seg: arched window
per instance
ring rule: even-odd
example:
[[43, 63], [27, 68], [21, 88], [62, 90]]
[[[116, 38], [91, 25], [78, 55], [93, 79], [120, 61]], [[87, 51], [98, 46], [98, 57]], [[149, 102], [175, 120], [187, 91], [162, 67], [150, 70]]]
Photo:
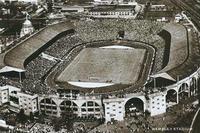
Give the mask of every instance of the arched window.
[[83, 103], [81, 107], [82, 116], [94, 116], [99, 117], [101, 114], [101, 106], [97, 103], [94, 101], [88, 101], [84, 103]]
[[130, 115], [132, 113], [140, 112], [144, 112], [144, 102], [139, 98], [132, 98], [128, 100], [125, 105], [125, 111], [126, 115]]
[[182, 99], [186, 99], [188, 97], [189, 93], [189, 87], [187, 83], [183, 83], [180, 87], [178, 91], [179, 101]]
[[42, 100], [41, 99], [40, 105], [40, 109], [43, 114], [50, 115], [57, 115], [57, 106], [55, 102], [51, 99], [50, 98], [46, 98]]
[[169, 107], [171, 104], [176, 104], [177, 102], [177, 92], [175, 90], [171, 89], [172, 90], [168, 90], [167, 93], [166, 97], [166, 101]]
[[77, 104], [72, 101], [66, 100], [64, 101], [59, 105], [61, 106], [59, 106], [61, 111], [70, 111], [70, 110], [74, 112], [77, 112], [78, 111], [78, 107]]

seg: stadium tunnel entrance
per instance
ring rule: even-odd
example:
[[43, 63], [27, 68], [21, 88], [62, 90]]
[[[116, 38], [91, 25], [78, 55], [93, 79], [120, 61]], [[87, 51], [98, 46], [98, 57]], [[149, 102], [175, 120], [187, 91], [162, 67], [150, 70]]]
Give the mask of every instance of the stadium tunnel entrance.
[[174, 105], [178, 103], [178, 94], [176, 90], [172, 89], [171, 89], [167, 91], [166, 100], [166, 102], [168, 107], [172, 105]]
[[124, 30], [120, 30], [119, 32], [118, 30], [118, 37], [116, 38], [120, 39], [124, 39], [125, 35], [125, 31]]
[[24, 79], [25, 77], [25, 71], [21, 72], [13, 71], [7, 71], [9, 72], [4, 72], [0, 73], [0, 76], [5, 76], [6, 77], [13, 78]]
[[132, 98], [128, 100], [125, 105], [125, 114], [126, 118], [128, 116], [134, 116], [141, 113], [142, 112], [144, 112], [144, 104], [143, 100], [142, 100], [139, 98]]
[[189, 97], [189, 87], [187, 83], [183, 83], [180, 87], [178, 91], [178, 93], [179, 101], [183, 100]]

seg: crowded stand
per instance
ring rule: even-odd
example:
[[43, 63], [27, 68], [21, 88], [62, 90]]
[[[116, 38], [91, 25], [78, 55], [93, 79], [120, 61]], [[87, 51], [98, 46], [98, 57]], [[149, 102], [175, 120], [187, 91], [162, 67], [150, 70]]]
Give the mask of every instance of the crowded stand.
[[[74, 58], [80, 51], [80, 50], [84, 48], [84, 43], [92, 42], [96, 42], [106, 40], [110, 40], [123, 39], [132, 41], [145, 43], [154, 47], [156, 52], [154, 58], [154, 64], [151, 72], [155, 73], [161, 70], [162, 68], [165, 44], [163, 39], [157, 35], [162, 29], [162, 28], [165, 23], [143, 20], [119, 19], [97, 19], [93, 20], [75, 21], [75, 32], [66, 35], [60, 38], [54, 42], [49, 47], [42, 51], [43, 53], [58, 59], [54, 61], [42, 58], [41, 54], [34, 59], [29, 63], [28, 63], [26, 67], [25, 78], [23, 78], [21, 83], [19, 83], [19, 79], [6, 79], [6, 84], [10, 84], [22, 88], [22, 90], [33, 93], [41, 94], [52, 93], [56, 94], [56, 90], [54, 87], [52, 88], [45, 83], [45, 79], [48, 74], [56, 65], [60, 64], [56, 71], [61, 72]], [[125, 31], [124, 38], [119, 38], [119, 31]], [[51, 36], [51, 30], [55, 32], [58, 29], [50, 29], [50, 30], [47, 34]], [[93, 45], [95, 45], [99, 46], [99, 42]], [[5, 83], [1, 76], [2, 83]], [[56, 88], [60, 88], [57, 85]], [[71, 54], [68, 53], [71, 51]]]
[[4, 61], [3, 64], [0, 65], [4, 66], [8, 66], [15, 67], [20, 69], [24, 69], [24, 68], [30, 60], [29, 58], [41, 50], [46, 46], [54, 39], [58, 36], [66, 31], [70, 32], [71, 28], [73, 28], [69, 22], [65, 22], [53, 25], [52, 25], [42, 29], [30, 37], [25, 39], [23, 42], [19, 43], [7, 52], [6, 53], [4, 57]]
[[51, 47], [47, 48], [48, 49], [44, 51], [45, 53], [57, 58], [62, 58], [72, 46], [76, 44], [81, 43], [81, 42], [78, 37], [79, 36], [75, 35], [71, 34], [72, 35], [68, 35], [56, 41]]
[[76, 28], [77, 33], [84, 42], [88, 42], [96, 40], [113, 40], [117, 38], [119, 30], [120, 31], [125, 31], [125, 38], [132, 40], [138, 41], [142, 41], [147, 40], [144, 42], [151, 42], [151, 40], [150, 40], [153, 36], [158, 34], [161, 31], [164, 24], [164, 23], [152, 21], [142, 20], [122, 19], [112, 20], [114, 19], [101, 19], [99, 20], [95, 20], [79, 21], [75, 24], [77, 28], [77, 30]]
[[[56, 62], [50, 61], [46, 59], [42, 58], [39, 55], [39, 57], [30, 62], [27, 66], [26, 69], [27, 70], [25, 74], [26, 74], [26, 77], [29, 77], [22, 80], [22, 84], [24, 88], [23, 89], [27, 91], [37, 93], [37, 94], [40, 93], [47, 91], [45, 86], [43, 85], [41, 79], [42, 81], [42, 78], [47, 72]], [[41, 89], [38, 89], [39, 88]], [[35, 92], [36, 91], [38, 92]]]
[[[24, 91], [28, 91], [28, 92], [40, 94], [49, 93], [55, 93], [55, 89], [54, 91], [50, 91], [50, 88], [44, 84], [44, 80], [45, 76], [52, 67], [57, 64], [59, 60], [54, 61], [42, 58], [40, 54], [39, 56], [30, 62], [26, 67], [26, 72], [25, 74], [27, 78], [22, 79], [22, 83]], [[56, 58], [60, 59], [66, 54], [69, 49], [79, 41], [76, 36], [72, 35], [68, 35], [59, 39], [52, 45], [43, 52], [47, 54], [48, 54]]]
[[[55, 65], [57, 64], [59, 60], [53, 61], [43, 58], [42, 59], [41, 53], [40, 55], [31, 61], [26, 67], [25, 78], [23, 78], [21, 83], [19, 83], [19, 80], [15, 78], [1, 78], [2, 82], [2, 85], [5, 84], [13, 85], [20, 88], [23, 86], [22, 90], [28, 92], [39, 94], [51, 93], [55, 93], [55, 89], [54, 91], [50, 91], [50, 88], [43, 83], [45, 76], [50, 69]], [[53, 44], [43, 52], [54, 57], [60, 59], [67, 53], [69, 49], [73, 47], [74, 45], [79, 43], [80, 41], [77, 37], [76, 35], [70, 34], [72, 35], [67, 35], [59, 39]]]

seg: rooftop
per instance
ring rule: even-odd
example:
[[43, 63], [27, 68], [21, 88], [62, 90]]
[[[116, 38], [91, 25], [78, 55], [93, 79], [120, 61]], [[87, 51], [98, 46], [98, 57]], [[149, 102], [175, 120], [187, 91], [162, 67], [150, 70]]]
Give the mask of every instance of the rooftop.
[[25, 69], [26, 62], [28, 62], [28, 58], [29, 58], [35, 53], [45, 46], [48, 45], [47, 43], [54, 38], [59, 34], [70, 29], [72, 29], [72, 24], [69, 22], [63, 22], [57, 24], [48, 26], [40, 31], [36, 34], [35, 34], [24, 41], [18, 44], [14, 47], [5, 53], [4, 60], [4, 64], [1, 64], [1, 66], [8, 66], [17, 68], [21, 69]]
[[198, 51], [199, 47], [194, 41], [194, 37], [192, 31], [193, 30], [189, 31], [185, 26], [178, 24], [169, 24], [163, 28], [171, 34], [171, 43], [170, 50], [169, 61], [166, 67], [164, 67], [161, 71], [154, 75], [154, 77], [162, 77], [171, 80], [176, 81], [178, 76], [179, 78], [179, 80], [184, 78], [195, 72], [196, 68], [195, 65], [197, 66], [199, 63], [199, 58], [200, 56]]
[[134, 12], [135, 6], [129, 5], [105, 5], [103, 6], [97, 6], [91, 9], [90, 12], [102, 12], [117, 11], [132, 11], [133, 10]]

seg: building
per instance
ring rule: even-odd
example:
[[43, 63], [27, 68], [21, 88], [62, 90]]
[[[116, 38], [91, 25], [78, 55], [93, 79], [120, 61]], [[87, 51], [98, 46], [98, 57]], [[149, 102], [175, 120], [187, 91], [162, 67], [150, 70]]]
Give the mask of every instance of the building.
[[10, 101], [13, 102], [12, 99], [13, 96], [15, 96], [16, 92], [20, 91], [21, 89], [8, 85], [4, 85], [6, 86], [1, 86], [0, 89], [0, 105], [2, 105], [6, 103], [9, 103]]
[[19, 99], [17, 93], [21, 91], [21, 89], [11, 86], [5, 85], [7, 86], [3, 86], [3, 87], [7, 87], [8, 88], [8, 92], [9, 96], [8, 94], [8, 99], [9, 109], [15, 112], [19, 112]]
[[91, 9], [87, 9], [89, 10], [85, 12], [88, 16], [99, 18], [132, 18], [136, 17], [136, 12], [135, 10], [136, 6], [134, 5], [100, 5], [100, 6], [89, 8]]
[[82, 6], [78, 6], [74, 5], [76, 6], [64, 6], [61, 8], [61, 12], [64, 13], [79, 13], [84, 12], [84, 8], [86, 8]]
[[4, 86], [5, 87], [1, 87], [0, 90], [0, 105], [2, 105], [8, 102], [9, 102], [9, 91], [8, 87]]
[[30, 112], [34, 113], [38, 112], [38, 96], [36, 95], [32, 95], [24, 93], [21, 92], [21, 89], [11, 86], [7, 85], [5, 86], [0, 87], [0, 104], [2, 105], [7, 103], [9, 105], [9, 109], [15, 112], [19, 112], [21, 110], [19, 109], [24, 109], [24, 111], [26, 115], [30, 115]]
[[159, 92], [161, 93], [156, 93], [149, 95], [149, 101], [146, 103], [148, 104], [147, 107], [149, 111], [150, 113], [151, 111], [151, 116], [154, 116], [165, 113], [167, 108], [166, 103], [166, 93]]
[[127, 2], [119, 1], [109, 1], [99, 0], [101, 1], [96, 1], [95, 0], [94, 5], [87, 5], [79, 6], [75, 5], [71, 6], [55, 6], [59, 11], [60, 9], [62, 13], [68, 15], [70, 15], [72, 12], [72, 15], [77, 14], [84, 15], [89, 17], [102, 18], [135, 18], [138, 12], [141, 10], [142, 6], [137, 3], [138, 2], [132, 1]]
[[123, 121], [125, 116], [124, 103], [123, 105], [124, 101], [123, 99], [105, 99], [104, 102], [105, 110], [105, 114], [106, 122], [112, 121], [114, 120]]
[[[102, 104], [101, 99], [100, 97], [89, 97], [91, 96], [86, 97], [80, 96], [75, 99], [67, 98], [65, 96], [65, 98], [59, 95], [53, 95], [49, 96], [40, 96], [39, 99], [39, 107], [40, 113], [45, 114], [50, 116], [54, 116], [59, 117], [63, 115], [61, 114], [71, 110], [76, 116], [83, 117], [88, 117], [90, 116], [98, 118], [102, 118], [103, 116], [103, 108]], [[70, 95], [76, 95], [71, 93], [72, 94], [67, 93]]]
[[165, 113], [168, 107], [178, 104], [181, 99], [197, 95], [197, 84], [196, 79], [198, 79], [198, 72], [194, 72], [191, 76], [184, 79], [175, 84], [171, 85], [167, 87], [162, 91], [156, 91], [146, 95], [142, 93], [133, 93], [127, 94], [123, 97], [120, 98], [115, 96], [110, 96], [102, 100], [102, 96], [81, 96], [79, 93], [71, 91], [67, 92], [60, 92], [56, 95], [32, 95], [24, 93], [18, 88], [12, 86], [8, 86], [8, 85], [0, 87], [1, 105], [8, 103], [9, 109], [15, 112], [19, 112], [23, 108], [26, 115], [30, 115], [31, 111], [33, 113], [39, 112], [51, 116], [60, 117], [63, 113], [67, 111], [72, 110], [75, 115], [83, 118], [91, 116], [93, 117], [100, 118], [104, 117], [107, 123], [115, 120], [119, 121], [123, 121], [125, 117], [128, 117], [134, 115], [138, 115], [147, 111], [150, 113], [150, 116], [154, 116], [159, 115]]
[[108, 5], [112, 3], [113, 0], [94, 0], [94, 4], [98, 5], [105, 4], [103, 5], [107, 4], [108, 4]]
[[130, 4], [134, 5], [132, 4], [136, 4], [138, 3], [134, 0], [131, 0], [127, 2], [126, 2], [123, 0], [94, 0], [94, 4], [97, 5], [105, 5], [118, 4], [122, 4], [126, 3]]
[[42, 0], [0, 0], [0, 1], [5, 2], [10, 2], [8, 3], [15, 2], [21, 2], [30, 3], [38, 5], [41, 1]]
[[26, 19], [23, 24], [20, 34], [20, 37], [22, 37], [26, 35], [31, 34], [34, 30], [34, 29], [30, 20], [28, 20], [28, 15], [27, 13]]
[[19, 107], [20, 109], [24, 109], [24, 111], [26, 115], [30, 115], [30, 113], [34, 113], [33, 114], [37, 112], [38, 112], [38, 96], [36, 95], [31, 95], [20, 92], [18, 92], [19, 103]]
[[[21, 109], [25, 109], [25, 114], [30, 114], [30, 112], [39, 112], [46, 115], [59, 117], [67, 111], [73, 111], [73, 113], [80, 117], [86, 118], [91, 116], [93, 117], [100, 118], [104, 117], [107, 123], [108, 122], [116, 120], [119, 121], [123, 121], [125, 117], [134, 115], [138, 115], [145, 112], [149, 112], [151, 116], [159, 115], [165, 113], [168, 107], [178, 104], [180, 100], [193, 96], [196, 96], [200, 83], [200, 69], [192, 69], [194, 66], [193, 62], [198, 63], [198, 60], [190, 60], [186, 63], [185, 58], [178, 59], [173, 57], [182, 56], [187, 56], [184, 51], [188, 51], [187, 38], [188, 34], [192, 35], [190, 30], [186, 29], [185, 27], [178, 24], [171, 24], [164, 27], [165, 31], [165, 36], [171, 36], [170, 40], [173, 40], [170, 45], [170, 58], [173, 58], [166, 65], [168, 69], [164, 69], [155, 75], [151, 75], [150, 79], [151, 78], [155, 79], [155, 83], [153, 79], [150, 83], [156, 84], [151, 86], [143, 85], [139, 87], [139, 91], [133, 91], [135, 90], [125, 93], [124, 89], [122, 94], [117, 95], [112, 93], [107, 94], [105, 91], [109, 89], [105, 87], [104, 93], [105, 97], [98, 93], [94, 94], [94, 90], [87, 93], [79, 93], [79, 91], [74, 91], [72, 87], [71, 90], [62, 89], [62, 91], [57, 91], [57, 94], [47, 95], [32, 95], [21, 92], [18, 88], [7, 87], [7, 92], [5, 85], [1, 92], [2, 97], [8, 97], [8, 100], [1, 99], [2, 103], [9, 103], [11, 109], [15, 108], [17, 113]], [[51, 26], [49, 31], [45, 29], [45, 34], [39, 34], [41, 40], [46, 39], [48, 43], [50, 37], [54, 38], [57, 33], [60, 33], [59, 29], [63, 29], [72, 30], [65, 27], [60, 22], [59, 24], [60, 28]], [[39, 49], [42, 45], [36, 45], [31, 39], [26, 45], [22, 45], [20, 50], [24, 50], [23, 46], [27, 46], [33, 49], [35, 48]], [[12, 64], [15, 60], [15, 56], [19, 53], [26, 53], [24, 52], [18, 52], [19, 49], [14, 52], [16, 54], [11, 55], [8, 59], [13, 59], [7, 64]], [[10, 66], [23, 67], [25, 58], [22, 58], [21, 62], [17, 60], [17, 63]], [[159, 88], [156, 83], [157, 79], [163, 80], [163, 81]], [[182, 68], [178, 66], [184, 63], [187, 67]], [[31, 53], [33, 51], [26, 51], [27, 53]], [[51, 36], [46, 36], [48, 32]], [[166, 85], [165, 82], [170, 82]], [[131, 87], [130, 89], [136, 89]], [[20, 63], [23, 65], [18, 65]], [[179, 47], [179, 50], [176, 48]], [[187, 72], [187, 75], [184, 74]], [[55, 31], [52, 29], [56, 29]]]
[[37, 5], [42, 1], [40, 0], [18, 0], [18, 2], [22, 2], [35, 4]]
[[181, 21], [182, 19], [183, 21], [183, 16], [182, 15], [178, 13], [178, 14], [175, 15], [175, 20], [173, 20], [177, 23]]

